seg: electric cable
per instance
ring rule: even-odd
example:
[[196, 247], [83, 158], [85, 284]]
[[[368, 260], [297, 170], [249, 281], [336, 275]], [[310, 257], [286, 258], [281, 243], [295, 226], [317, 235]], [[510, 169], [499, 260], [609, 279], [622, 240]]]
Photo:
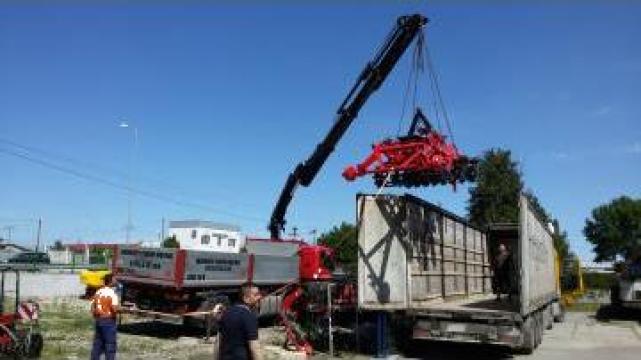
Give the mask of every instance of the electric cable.
[[180, 206], [200, 209], [224, 215], [235, 217], [246, 220], [262, 222], [265, 220], [260, 218], [222, 210], [205, 205], [177, 199], [164, 195], [145, 190], [135, 188], [130, 186], [124, 185], [114, 181], [59, 165], [21, 153], [6, 149], [0, 148], [0, 152], [35, 164], [86, 180], [91, 181], [117, 189], [126, 191], [130, 191], [136, 194], [152, 199], [169, 203]]
[[[101, 166], [94, 163], [79, 160], [65, 155], [57, 154], [38, 148], [20, 143], [0, 137], [0, 143], [17, 148], [24, 152], [31, 153], [35, 153], [48, 158], [67, 163], [76, 167], [86, 168], [116, 176], [125, 179], [129, 178], [129, 174], [119, 170], [112, 168]], [[149, 184], [167, 188], [173, 191], [182, 193], [187, 192], [175, 185], [157, 178], [152, 178], [136, 175], [137, 182], [141, 181]], [[190, 190], [190, 194], [202, 197], [208, 197], [212, 196], [225, 199], [227, 194], [217, 193], [195, 193]], [[236, 199], [231, 199], [227, 198], [226, 200], [230, 201], [237, 205], [248, 208], [256, 208], [258, 204], [251, 204], [240, 202]]]

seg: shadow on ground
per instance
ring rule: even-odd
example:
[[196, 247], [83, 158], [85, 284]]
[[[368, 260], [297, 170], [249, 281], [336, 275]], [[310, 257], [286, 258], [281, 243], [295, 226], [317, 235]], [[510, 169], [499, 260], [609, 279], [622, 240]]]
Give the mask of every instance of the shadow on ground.
[[129, 322], [121, 324], [118, 328], [119, 332], [135, 335], [141, 335], [166, 339], [176, 339], [182, 337], [189, 337], [202, 338], [204, 333], [202, 329], [195, 328], [171, 324], [153, 321], [141, 321], [139, 322]]
[[598, 321], [607, 322], [612, 320], [617, 321], [637, 321], [641, 325], [641, 310], [637, 309], [631, 309], [609, 305], [603, 305], [596, 311], [595, 317]]
[[413, 358], [424, 359], [455, 360], [475, 360], [488, 359], [497, 360], [514, 358], [512, 350], [505, 347], [492, 345], [465, 343], [451, 343], [428, 341], [415, 341], [410, 346], [411, 350], [407, 351], [404, 356]]
[[[195, 326], [178, 325], [154, 321], [140, 321], [136, 320], [122, 323], [118, 328], [119, 332], [135, 335], [141, 335], [166, 339], [176, 339], [182, 337], [205, 338], [205, 329]], [[274, 326], [276, 322], [274, 318], [259, 318], [259, 327], [261, 328]]]

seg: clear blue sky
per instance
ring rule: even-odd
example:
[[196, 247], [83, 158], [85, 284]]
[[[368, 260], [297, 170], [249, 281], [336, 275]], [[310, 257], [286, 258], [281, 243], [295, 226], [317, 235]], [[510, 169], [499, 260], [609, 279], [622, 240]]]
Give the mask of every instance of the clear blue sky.
[[[13, 226], [13, 239], [26, 245], [34, 242], [34, 218], [44, 219], [43, 240], [122, 241], [126, 219], [129, 158], [133, 148], [133, 131], [117, 127], [123, 117], [139, 130], [132, 185], [164, 200], [137, 195], [133, 198], [134, 238], [156, 239], [162, 219], [202, 218], [240, 224], [248, 234], [263, 234], [271, 209], [288, 172], [311, 151], [331, 125], [336, 108], [399, 14], [419, 11], [432, 18], [426, 34], [459, 147], [471, 155], [492, 147], [507, 147], [522, 161], [525, 183], [569, 232], [573, 248], [588, 260], [592, 255], [580, 232], [591, 208], [622, 194], [641, 197], [641, 6], [619, 2], [610, 6], [593, 2], [583, 5], [479, 5], [474, 2], [361, 6], [357, 5], [210, 5], [200, 1], [183, 6], [165, 2], [158, 6], [98, 5], [2, 5], [0, 16], [0, 232], [6, 237], [6, 226]], [[297, 225], [303, 233], [316, 229], [323, 231], [341, 221], [354, 221], [355, 193], [376, 191], [370, 180], [346, 184], [339, 174], [344, 166], [362, 160], [372, 142], [397, 132], [409, 66], [407, 56], [378, 93], [371, 99], [311, 187], [300, 189], [288, 213], [289, 225]], [[468, 194], [465, 186], [454, 193], [448, 188], [418, 190], [412, 192], [463, 215]], [[91, 177], [83, 179], [6, 153], [24, 156]], [[120, 189], [95, 181], [95, 177], [119, 185]]]

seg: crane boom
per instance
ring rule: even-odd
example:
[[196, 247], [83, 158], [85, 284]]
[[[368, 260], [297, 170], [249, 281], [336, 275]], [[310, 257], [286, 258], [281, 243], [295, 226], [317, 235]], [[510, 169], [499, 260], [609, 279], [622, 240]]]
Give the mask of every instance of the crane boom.
[[379, 88], [395, 66], [400, 58], [427, 22], [427, 18], [419, 14], [399, 17], [394, 28], [384, 42], [372, 61], [367, 64], [337, 111], [336, 119], [330, 130], [308, 159], [298, 164], [288, 177], [272, 212], [268, 229], [273, 239], [280, 239], [280, 231], [284, 229], [286, 212], [298, 185], [309, 186], [323, 165], [370, 96]]

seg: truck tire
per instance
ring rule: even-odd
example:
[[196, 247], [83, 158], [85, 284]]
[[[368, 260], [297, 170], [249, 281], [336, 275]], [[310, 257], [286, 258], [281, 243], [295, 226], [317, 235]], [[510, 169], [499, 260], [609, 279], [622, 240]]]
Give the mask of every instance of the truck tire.
[[413, 339], [413, 327], [414, 323], [413, 319], [403, 316], [399, 316], [393, 320], [392, 325], [392, 333], [394, 341], [391, 348], [397, 351], [404, 355], [410, 355], [415, 343]]
[[545, 326], [543, 318], [543, 313], [542, 311], [538, 311], [534, 314], [535, 322], [534, 320], [535, 328], [535, 347], [538, 347], [542, 342], [543, 330]]
[[548, 305], [545, 309], [544, 315], [545, 313], [546, 329], [550, 331], [553, 327], [554, 321], [554, 316], [553, 307], [552, 305]]
[[559, 313], [554, 316], [554, 322], [561, 323], [565, 321], [565, 309], [563, 306], [559, 304]]
[[522, 341], [521, 346], [517, 349], [520, 353], [525, 354], [531, 354], [534, 350], [536, 346], [535, 332], [535, 328], [534, 321], [532, 315], [526, 319], [526, 321], [522, 325], [521, 329], [522, 335]]
[[[199, 318], [193, 318], [188, 322], [188, 326], [194, 327], [198, 328], [202, 330], [205, 337], [216, 335], [218, 331], [218, 320], [209, 316], [204, 316]], [[213, 296], [203, 301], [200, 305], [197, 310], [202, 312], [209, 311], [213, 310], [219, 304], [225, 307], [229, 306], [230, 301], [227, 296], [223, 295], [216, 295], [218, 296]]]

